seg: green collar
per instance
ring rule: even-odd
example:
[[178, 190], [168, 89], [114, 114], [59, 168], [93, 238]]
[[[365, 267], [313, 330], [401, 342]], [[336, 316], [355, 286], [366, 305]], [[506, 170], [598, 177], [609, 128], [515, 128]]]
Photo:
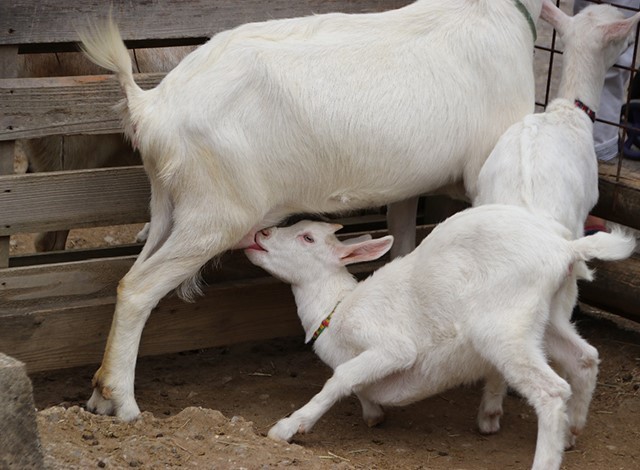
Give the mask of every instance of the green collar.
[[313, 344], [323, 331], [329, 326], [332, 315], [333, 315], [341, 301], [338, 301], [329, 315], [323, 320], [318, 328], [317, 328], [312, 337], [308, 342], [308, 343]]
[[517, 9], [523, 14], [529, 25], [533, 35], [534, 43], [537, 39], [537, 33], [535, 23], [529, 12], [523, 3], [519, 0], [513, 0], [514, 3]]

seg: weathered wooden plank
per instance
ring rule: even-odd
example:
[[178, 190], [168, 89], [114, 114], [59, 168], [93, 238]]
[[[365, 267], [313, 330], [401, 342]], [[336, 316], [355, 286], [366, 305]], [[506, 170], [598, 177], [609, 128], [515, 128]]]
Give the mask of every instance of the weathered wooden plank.
[[[137, 256], [124, 256], [119, 257], [91, 259], [67, 263], [50, 264], [11, 268], [0, 270], [0, 319], [4, 316], [18, 312], [25, 312], [83, 306], [115, 302], [118, 281], [127, 273]], [[203, 273], [206, 282], [212, 285], [219, 285], [231, 282], [239, 283], [268, 276], [265, 272], [248, 261], [241, 251], [225, 253], [219, 268], [207, 267]], [[114, 251], [105, 248], [105, 252]]]
[[165, 39], [170, 38], [204, 38], [246, 22], [291, 17], [336, 11], [353, 13], [379, 11], [395, 8], [409, 4], [409, 0], [307, 0], [303, 1], [281, 0], [191, 0], [187, 2], [180, 0], [151, 0], [143, 1], [115, 0], [107, 2], [100, 0], [13, 0], [0, 2], [0, 44], [68, 43], [77, 41], [77, 29], [84, 27], [90, 19], [105, 18], [111, 9], [125, 39], [132, 40]]
[[[113, 75], [9, 79], [0, 81], [0, 141], [7, 140], [39, 137], [57, 134], [101, 133], [121, 132], [122, 128], [119, 117], [113, 110], [113, 106], [124, 97], [118, 84]], [[157, 85], [164, 75], [160, 73], [136, 75], [136, 82], [145, 90]]]
[[22, 253], [14, 255], [10, 258], [9, 268], [26, 268], [31, 267], [65, 263], [78, 262], [89, 260], [96, 260], [108, 258], [134, 257], [138, 255], [142, 248], [142, 244], [133, 243], [113, 246], [92, 248], [76, 248], [69, 250], [33, 253]]
[[19, 312], [29, 312], [67, 307], [88, 306], [107, 303], [115, 303], [117, 284], [133, 264], [135, 257], [119, 257], [68, 263], [6, 269], [0, 270], [0, 321], [4, 321], [4, 316]]
[[605, 165], [601, 164], [600, 169], [599, 190], [600, 194], [597, 206], [594, 208], [593, 213], [608, 220], [622, 224], [636, 229], [640, 229], [640, 172], [628, 166], [623, 166], [621, 172], [619, 180], [616, 176], [617, 167], [610, 165]]
[[[299, 334], [302, 330], [295, 312], [295, 306], [288, 286], [271, 280], [267, 283], [258, 282], [251, 286], [207, 289], [207, 295], [195, 304], [187, 304], [176, 298], [164, 299], [153, 312], [145, 328], [141, 344], [140, 355], [161, 354]], [[104, 304], [88, 307], [64, 307], [54, 310], [8, 316], [2, 317], [2, 327], [0, 331], [0, 350], [26, 363], [29, 372], [64, 368], [100, 362], [113, 314], [113, 304]]]
[[130, 167], [4, 176], [0, 176], [0, 236], [13, 234], [86, 227], [115, 225], [148, 221], [148, 203], [150, 195], [149, 183], [142, 167]]
[[596, 267], [596, 279], [590, 283], [581, 283], [580, 290], [580, 299], [589, 304], [615, 314], [635, 321], [640, 323], [640, 254], [634, 254], [630, 259], [614, 262], [603, 262], [597, 261], [589, 263], [591, 267]]

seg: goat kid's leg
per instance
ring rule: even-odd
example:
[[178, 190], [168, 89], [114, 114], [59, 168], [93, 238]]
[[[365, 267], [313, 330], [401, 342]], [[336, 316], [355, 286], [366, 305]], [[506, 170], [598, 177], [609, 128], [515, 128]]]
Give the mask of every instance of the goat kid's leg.
[[397, 257], [406, 255], [414, 250], [416, 246], [416, 216], [419, 198], [413, 198], [391, 204], [387, 206], [387, 223], [390, 234], [394, 236], [394, 243], [391, 249], [390, 254], [392, 259]]
[[553, 299], [551, 313], [551, 320], [545, 335], [546, 347], [551, 360], [561, 369], [572, 389], [572, 395], [568, 403], [568, 412], [569, 426], [565, 443], [567, 449], [572, 448], [575, 444], [577, 436], [582, 432], [586, 423], [589, 406], [596, 386], [599, 360], [598, 351], [580, 336], [570, 321], [570, 317], [577, 298], [577, 283], [574, 277], [569, 277]]
[[519, 344], [512, 342], [509, 344], [498, 345], [509, 358], [506, 362], [502, 360], [502, 371], [508, 383], [527, 399], [534, 408], [538, 417], [538, 430], [535, 455], [532, 470], [559, 470], [562, 461], [564, 446], [564, 439], [567, 428], [567, 402], [571, 394], [571, 389], [568, 383], [564, 380], [547, 364], [546, 359], [539, 345], [523, 342]]
[[333, 376], [326, 382], [321, 391], [317, 394], [305, 405], [287, 418], [282, 419], [269, 430], [268, 437], [275, 440], [289, 442], [296, 433], [305, 433], [310, 431], [319, 418], [325, 413], [338, 401], [354, 392], [359, 387], [374, 383], [395, 372], [403, 370], [411, 366], [415, 360], [415, 356], [404, 360], [395, 355], [383, 350], [368, 350], [335, 368]]
[[378, 404], [372, 401], [367, 398], [362, 394], [356, 394], [361, 404], [363, 414], [363, 418], [368, 427], [373, 427], [383, 422], [385, 417], [383, 408]]
[[503, 409], [502, 404], [507, 391], [507, 385], [502, 376], [496, 369], [487, 376], [477, 419], [479, 429], [482, 434], [492, 434], [497, 433], [500, 429], [500, 420], [503, 413]]
[[573, 326], [569, 324], [563, 327], [550, 326], [547, 336], [547, 349], [551, 360], [562, 368], [571, 387], [572, 393], [568, 403], [567, 411], [569, 425], [565, 439], [565, 449], [572, 449], [575, 445], [577, 436], [583, 431], [586, 423], [589, 406], [596, 386], [598, 370], [599, 359], [597, 350], [578, 335]]
[[212, 240], [197, 247], [190, 243], [186, 248], [181, 237], [174, 232], [154, 254], [144, 260], [141, 256], [119, 284], [117, 304], [102, 363], [93, 380], [94, 392], [86, 407], [100, 414], [113, 414], [125, 421], [130, 421], [136, 418], [140, 412], [134, 397], [134, 386], [135, 368], [139, 344], [144, 325], [152, 309], [167, 293], [197, 273], [201, 266], [216, 254], [224, 250]]
[[554, 297], [551, 307], [551, 314], [550, 323], [545, 335], [546, 347], [550, 358], [556, 366], [560, 368], [572, 388], [572, 395], [568, 402], [568, 412], [569, 426], [565, 443], [567, 449], [574, 447], [577, 437], [582, 431], [586, 423], [589, 406], [596, 386], [599, 360], [598, 351], [580, 336], [571, 322], [570, 318], [577, 299], [577, 282], [574, 276], [568, 278]]

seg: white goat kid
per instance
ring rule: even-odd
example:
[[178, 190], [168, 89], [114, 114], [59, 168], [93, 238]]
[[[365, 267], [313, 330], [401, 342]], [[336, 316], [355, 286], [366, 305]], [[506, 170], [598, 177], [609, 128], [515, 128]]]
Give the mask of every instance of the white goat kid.
[[[585, 218], [598, 200], [598, 170], [592, 135], [594, 115], [597, 111], [606, 71], [628, 46], [634, 29], [640, 19], [640, 14], [627, 19], [614, 7], [607, 5], [594, 5], [584, 9], [574, 17], [567, 16], [549, 1], [545, 0], [541, 16], [559, 31], [565, 46], [559, 97], [550, 103], [546, 112], [527, 116], [520, 122], [511, 126], [501, 138], [480, 172], [477, 184], [477, 194], [473, 199], [474, 206], [496, 203], [519, 205], [535, 213], [551, 218], [565, 226], [574, 238], [582, 237]], [[595, 352], [568, 323], [578, 295], [577, 278], [587, 269], [585, 263], [577, 263], [570, 276], [566, 278], [557, 294], [558, 315], [566, 317], [563, 330], [554, 331], [551, 336], [563, 335], [567, 355], [585, 359], [580, 365], [580, 373], [568, 377], [574, 392], [569, 402], [569, 428], [571, 433], [566, 446], [571, 447], [586, 424], [587, 408], [596, 385], [597, 365]]]
[[140, 414], [134, 396], [135, 363], [142, 329], [153, 307], [167, 293], [181, 284], [183, 293], [192, 295], [199, 270], [206, 261], [226, 250], [247, 244], [243, 237], [292, 213], [336, 212], [396, 202], [463, 178], [472, 188], [482, 164], [505, 129], [533, 109], [533, 35], [543, 0], [420, 0], [401, 9], [375, 14], [332, 14], [248, 24], [219, 34], [185, 58], [155, 89], [144, 91], [135, 84], [128, 53], [113, 21], [93, 33], [80, 35], [87, 54], [98, 64], [115, 72], [127, 97], [121, 108], [127, 134], [139, 149], [152, 187], [151, 224], [148, 241], [133, 267], [119, 285], [117, 306], [103, 361], [94, 378], [94, 392], [87, 407], [100, 413], [113, 413], [127, 421]]
[[576, 239], [582, 236], [585, 219], [598, 200], [598, 166], [593, 144], [593, 120], [598, 109], [606, 72], [631, 42], [634, 30], [640, 19], [640, 13], [627, 19], [614, 7], [604, 4], [588, 6], [574, 17], [567, 16], [549, 1], [543, 3], [542, 17], [556, 28], [564, 42], [563, 67], [558, 97], [551, 102], [544, 113], [532, 114], [510, 127], [500, 139], [480, 171], [477, 182], [477, 194], [472, 194], [473, 205], [492, 203], [516, 204], [553, 218], [567, 227]]
[[500, 390], [502, 377], [531, 403], [538, 416], [538, 435], [533, 469], [547, 470], [560, 468], [567, 421], [566, 403], [573, 390], [547, 363], [547, 357], [565, 367], [569, 377], [582, 374], [582, 361], [592, 361], [597, 368], [597, 351], [584, 358], [570, 353], [574, 344], [561, 333], [572, 328], [555, 304], [556, 294], [574, 263], [594, 258], [619, 260], [630, 255], [635, 245], [634, 237], [603, 233], [573, 241], [566, 240], [567, 232], [560, 224], [542, 219], [517, 206], [489, 205], [464, 211], [441, 223], [413, 252], [386, 265], [358, 284], [344, 266], [378, 258], [391, 247], [392, 236], [358, 243], [341, 243], [333, 234], [341, 226], [304, 221], [290, 227], [266, 229], [256, 234], [255, 244], [244, 252], [251, 261], [291, 285], [307, 341], [317, 337], [313, 347], [318, 356], [334, 370], [334, 374], [310, 402], [287, 418], [281, 420], [268, 432], [272, 439], [289, 441], [296, 432], [308, 432], [321, 416], [338, 400], [353, 393], [361, 400], [365, 422], [374, 425], [383, 419], [382, 405], [406, 405], [461, 384], [488, 379], [477, 419], [481, 431], [497, 432], [502, 411], [500, 393], [495, 400], [495, 386]]

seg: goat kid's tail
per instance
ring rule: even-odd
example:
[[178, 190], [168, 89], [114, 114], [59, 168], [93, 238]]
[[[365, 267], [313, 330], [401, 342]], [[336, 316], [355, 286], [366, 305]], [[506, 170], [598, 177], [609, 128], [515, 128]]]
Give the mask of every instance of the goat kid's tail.
[[572, 241], [571, 245], [576, 255], [577, 260], [588, 261], [592, 259], [598, 259], [608, 261], [626, 259], [632, 254], [636, 246], [636, 239], [632, 234], [618, 228], [614, 228], [611, 233], [601, 232]]
[[92, 62], [115, 73], [120, 85], [126, 96], [125, 108], [129, 111], [129, 116], [122, 116], [126, 122], [130, 117], [131, 105], [137, 101], [145, 92], [135, 83], [134, 79], [131, 59], [119, 31], [118, 27], [111, 16], [108, 20], [99, 25], [94, 24], [84, 31], [78, 31], [82, 50]]

